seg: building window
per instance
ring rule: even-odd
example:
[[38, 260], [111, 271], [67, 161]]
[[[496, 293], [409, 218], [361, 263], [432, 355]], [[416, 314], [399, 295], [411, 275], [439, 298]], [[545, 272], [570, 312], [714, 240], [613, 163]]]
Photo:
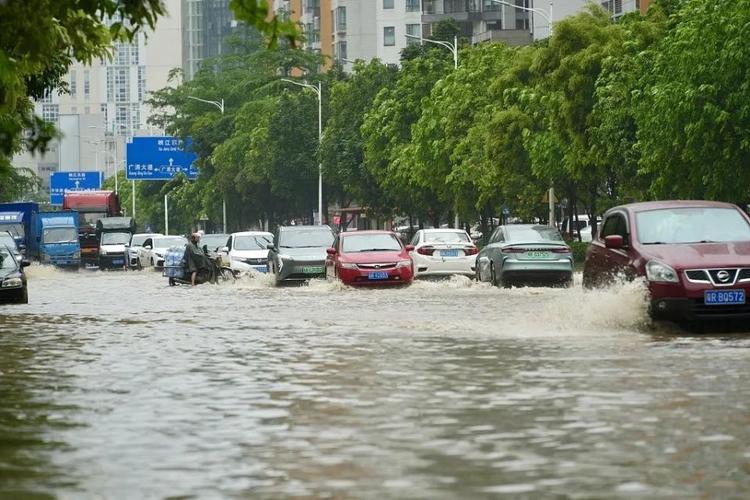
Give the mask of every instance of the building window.
[[130, 65], [139, 65], [139, 54], [138, 39], [136, 34], [136, 37], [134, 43], [130, 44]]
[[145, 96], [145, 88], [146, 84], [145, 73], [145, 67], [139, 65], [138, 70], [138, 101], [143, 103]]
[[84, 98], [88, 99], [90, 96], [90, 70], [86, 69], [85, 71], [84, 69]]
[[345, 32], [347, 28], [346, 7], [340, 6], [342, 7], [337, 7], [336, 12], [336, 24], [338, 32]]
[[417, 12], [421, 10], [420, 4], [420, 0], [406, 0], [406, 12]]
[[[418, 44], [421, 42], [418, 39], [422, 37], [421, 32], [421, 24], [406, 24], [406, 34], [410, 36], [407, 37], [407, 45]], [[417, 38], [411, 38], [415, 36]]]
[[394, 46], [395, 44], [395, 27], [390, 26], [392, 27], [384, 27], [384, 46]]
[[127, 106], [122, 106], [118, 105], [116, 108], [115, 125], [115, 130], [119, 133], [124, 130], [127, 130], [129, 123], [129, 111]]
[[70, 72], [70, 82], [69, 89], [71, 98], [75, 99], [77, 96], [77, 72], [74, 70]]
[[42, 107], [42, 118], [46, 121], [52, 123], [57, 123], [59, 116], [59, 106], [56, 104], [44, 104]]
[[337, 53], [337, 57], [339, 60], [343, 60], [348, 59], [347, 48], [347, 42], [343, 41], [337, 43], [336, 48]]
[[[484, 12], [499, 12], [501, 9], [502, 5], [495, 2], [491, 0], [484, 0], [483, 9]], [[518, 3], [516, 0], [516, 5], [518, 5]]]
[[115, 101], [120, 102], [124, 102], [129, 101], [129, 73], [128, 68], [117, 68], [115, 74], [114, 85], [115, 97]]
[[109, 128], [108, 125], [108, 107], [106, 103], [102, 103], [101, 105], [100, 103], [100, 112], [103, 116], [104, 121], [105, 125], [105, 128]]
[[383, 9], [393, 9], [394, 7], [394, 0], [383, 0]]

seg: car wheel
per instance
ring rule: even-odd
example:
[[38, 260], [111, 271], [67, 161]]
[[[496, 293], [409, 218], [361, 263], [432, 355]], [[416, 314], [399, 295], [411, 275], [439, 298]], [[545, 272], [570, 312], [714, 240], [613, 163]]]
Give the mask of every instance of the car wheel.
[[153, 258], [151, 258], [150, 263], [151, 266], [154, 267], [155, 267], [155, 264]]
[[497, 279], [494, 266], [494, 262], [491, 262], [490, 267], [490, 283], [494, 286], [498, 286], [499, 284], [497, 280]]
[[174, 279], [175, 278], [169, 278], [168, 283], [169, 281], [169, 286], [175, 286], [176, 284], [176, 283]]

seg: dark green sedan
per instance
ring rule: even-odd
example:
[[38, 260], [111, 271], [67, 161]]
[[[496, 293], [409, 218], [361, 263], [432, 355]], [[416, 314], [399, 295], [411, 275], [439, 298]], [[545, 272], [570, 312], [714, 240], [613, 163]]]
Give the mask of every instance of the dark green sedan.
[[573, 272], [573, 259], [571, 251], [556, 228], [542, 225], [518, 225], [498, 226], [490, 237], [489, 244], [482, 249], [477, 256], [476, 277], [479, 282], [489, 282], [497, 286], [510, 287], [516, 285], [569, 286], [572, 282]]

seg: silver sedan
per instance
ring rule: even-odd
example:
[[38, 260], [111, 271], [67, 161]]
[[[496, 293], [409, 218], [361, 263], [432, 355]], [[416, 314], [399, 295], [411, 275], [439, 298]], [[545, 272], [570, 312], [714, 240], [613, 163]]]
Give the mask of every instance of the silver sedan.
[[482, 249], [477, 256], [476, 277], [478, 281], [490, 282], [494, 285], [508, 287], [521, 284], [569, 286], [572, 282], [573, 270], [573, 259], [571, 250], [563, 240], [556, 228], [539, 225], [519, 225], [498, 226], [490, 237], [489, 244]]

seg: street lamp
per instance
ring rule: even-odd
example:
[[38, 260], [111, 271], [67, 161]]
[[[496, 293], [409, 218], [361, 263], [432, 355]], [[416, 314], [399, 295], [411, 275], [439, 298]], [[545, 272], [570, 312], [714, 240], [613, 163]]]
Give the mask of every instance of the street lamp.
[[[448, 48], [452, 52], [454, 63], [454, 71], [458, 66], [458, 41], [457, 36], [454, 36], [454, 42], [452, 43], [443, 41], [428, 39], [422, 38], [424, 37], [409, 34], [405, 34], [405, 37], [419, 40], [422, 42], [427, 42], [436, 44]], [[456, 214], [454, 220], [454, 226], [459, 229], [460, 223], [459, 217], [456, 210]]]
[[[208, 100], [192, 96], [186, 96], [187, 98], [216, 106], [220, 111], [223, 116], [225, 109], [224, 103], [224, 99], [222, 98], [218, 101]], [[223, 233], [227, 234], [227, 230], [226, 203], [226, 196], [224, 193], [223, 198], [223, 204], [222, 208], [223, 216]], [[166, 197], [165, 202], [166, 204]]]
[[[552, 18], [553, 8], [553, 3], [554, 2], [550, 1], [549, 6], [549, 12], [547, 13], [541, 9], [537, 8], [531, 8], [513, 4], [507, 2], [503, 0], [489, 0], [494, 3], [503, 5], [521, 10], [530, 12], [535, 13], [541, 16], [548, 22], [549, 30], [549, 35], [552, 36], [553, 26]], [[533, 22], [532, 24], [532, 31], [533, 29]]]
[[[301, 83], [293, 80], [282, 78], [281, 81], [302, 87], [312, 89], [316, 94], [318, 98], [318, 121], [319, 143], [319, 147], [322, 141], [322, 83], [319, 81], [317, 86], [306, 83]], [[322, 175], [322, 163], [319, 161], [318, 197], [318, 210], [319, 224], [323, 225], [322, 200], [322, 188], [323, 184]]]
[[[549, 30], [549, 34], [551, 37], [553, 30], [552, 14], [553, 12], [553, 2], [550, 0], [549, 7], [549, 12], [547, 13], [540, 9], [536, 8], [531, 8], [513, 4], [511, 4], [503, 0], [489, 0], [492, 2], [521, 10], [535, 13], [543, 17], [548, 22]], [[555, 226], [555, 204], [554, 187], [550, 186], [548, 194], [549, 212], [549, 226]], [[532, 24], [532, 30], [533, 28], [533, 22]]]
[[409, 34], [405, 34], [406, 38], [411, 38], [419, 40], [422, 42], [427, 42], [437, 44], [443, 46], [447, 48], [452, 51], [454, 62], [454, 69], [456, 69], [458, 65], [458, 41], [457, 36], [454, 36], [454, 42], [452, 43], [443, 41], [428, 39], [422, 38], [424, 37]]

